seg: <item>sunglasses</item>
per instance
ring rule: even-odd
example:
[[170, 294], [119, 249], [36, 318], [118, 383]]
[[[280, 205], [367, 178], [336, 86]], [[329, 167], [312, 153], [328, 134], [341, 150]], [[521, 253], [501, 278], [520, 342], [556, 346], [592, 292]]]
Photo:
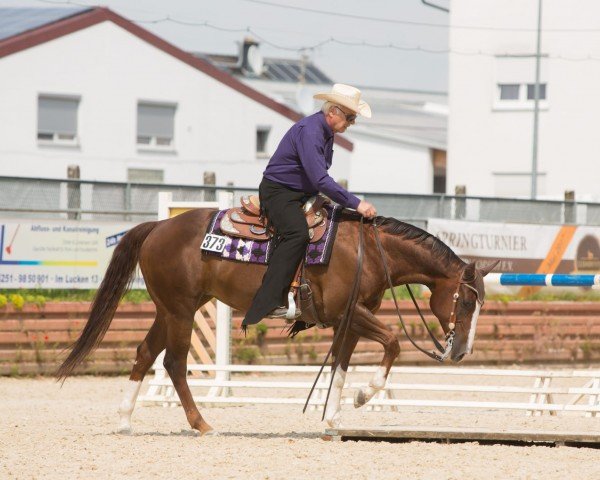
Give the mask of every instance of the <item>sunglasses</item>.
[[351, 123], [355, 121], [357, 117], [357, 115], [355, 114], [346, 114], [340, 107], [336, 106], [335, 107], [344, 117], [346, 122]]

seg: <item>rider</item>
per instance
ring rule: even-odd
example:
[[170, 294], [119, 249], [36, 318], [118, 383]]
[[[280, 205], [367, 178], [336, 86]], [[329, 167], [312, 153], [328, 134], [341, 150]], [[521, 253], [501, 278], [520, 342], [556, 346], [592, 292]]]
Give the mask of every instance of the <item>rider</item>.
[[[327, 172], [332, 163], [334, 134], [343, 132], [354, 123], [358, 114], [371, 118], [371, 110], [368, 104], [360, 99], [361, 91], [345, 84], [335, 84], [330, 92], [316, 94], [313, 98], [324, 101], [321, 111], [304, 118], [292, 126], [284, 136], [266, 168], [259, 189], [261, 212], [266, 215], [275, 232], [275, 247], [271, 254], [266, 273], [242, 324], [246, 325], [258, 323], [263, 317], [285, 317], [287, 312], [284, 299], [309, 242], [309, 233], [302, 206], [312, 196], [321, 192], [342, 206], [356, 210], [365, 217], [372, 218], [377, 214], [373, 205], [352, 195], [333, 180]], [[301, 313], [297, 309], [296, 318]]]

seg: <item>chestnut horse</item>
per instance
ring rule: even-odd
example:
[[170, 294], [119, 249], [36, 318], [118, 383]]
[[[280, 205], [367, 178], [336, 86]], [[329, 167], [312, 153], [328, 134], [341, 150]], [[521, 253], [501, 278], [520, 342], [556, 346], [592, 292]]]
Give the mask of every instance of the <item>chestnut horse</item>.
[[[130, 230], [118, 244], [91, 307], [89, 319], [67, 358], [57, 371], [57, 377], [64, 380], [101, 341], [109, 327], [121, 297], [126, 291], [139, 264], [149, 293], [156, 306], [156, 318], [143, 342], [139, 345], [128, 388], [119, 409], [121, 417], [120, 431], [130, 430], [130, 419], [143, 378], [161, 351], [165, 349], [164, 365], [174, 385], [190, 425], [202, 434], [213, 430], [197, 409], [187, 382], [187, 361], [195, 312], [213, 297], [242, 312], [248, 309], [265, 271], [265, 266], [231, 261], [202, 253], [200, 246], [215, 209], [195, 209], [168, 220], [143, 223]], [[373, 340], [383, 345], [384, 354], [379, 368], [366, 389], [357, 392], [354, 403], [357, 407], [369, 401], [377, 391], [383, 388], [390, 369], [400, 350], [396, 336], [375, 316], [388, 285], [384, 264], [385, 260], [393, 285], [424, 284], [431, 290], [430, 308], [447, 334], [451, 315], [455, 324], [451, 359], [458, 362], [471, 351], [477, 315], [485, 294], [483, 276], [489, 272], [462, 261], [440, 240], [417, 227], [389, 218], [378, 217], [375, 222], [364, 224], [364, 260], [356, 304], [348, 329], [332, 347], [337, 366], [325, 418], [331, 426], [339, 425], [341, 393], [349, 361], [360, 337]], [[356, 214], [343, 212], [328, 266], [312, 266], [306, 270], [319, 320], [338, 331], [357, 270], [357, 250], [360, 223]], [[380, 237], [382, 251], [378, 250], [375, 232]]]

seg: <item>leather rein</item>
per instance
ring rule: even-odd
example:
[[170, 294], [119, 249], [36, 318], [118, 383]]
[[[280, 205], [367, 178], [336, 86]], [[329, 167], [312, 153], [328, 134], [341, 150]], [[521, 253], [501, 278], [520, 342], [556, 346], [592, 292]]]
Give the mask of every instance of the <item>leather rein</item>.
[[[364, 256], [364, 217], [361, 216], [359, 226], [359, 233], [357, 255], [357, 265], [356, 272], [350, 295], [346, 304], [343, 317], [336, 332], [330, 348], [321, 366], [308, 395], [303, 409], [303, 413], [305, 412], [313, 392], [325, 366], [340, 335], [343, 335], [341, 345], [343, 345], [350, 329], [351, 321], [358, 299]], [[336, 355], [332, 368], [333, 374], [332, 374], [323, 409], [322, 421], [324, 418], [336, 370], [339, 365], [339, 355]]]
[[456, 312], [458, 301], [460, 297], [459, 291], [461, 284], [475, 292], [478, 304], [483, 305], [484, 302], [480, 299], [480, 295], [476, 288], [463, 280], [464, 269], [462, 273], [453, 296], [453, 304], [448, 323], [448, 331], [445, 337], [446, 346], [444, 348], [437, 339], [427, 324], [424, 317], [408, 284], [405, 285], [420, 317], [424, 326], [438, 351], [428, 351], [419, 346], [412, 338], [409, 333], [401, 314], [386, 260], [378, 229], [378, 224], [373, 220], [374, 235], [383, 266], [386, 277], [394, 302], [396, 311], [405, 334], [414, 347], [431, 358], [439, 362], [445, 361], [451, 353], [455, 334], [456, 320]]
[[[453, 305], [449, 320], [449, 330], [445, 337], [446, 347], [441, 345], [427, 324], [423, 315], [409, 286], [405, 285], [428, 333], [439, 353], [434, 351], [430, 352], [417, 345], [410, 335], [400, 312], [396, 296], [378, 231], [379, 226], [374, 219], [372, 224], [377, 245], [398, 316], [405, 334], [409, 340], [417, 349], [436, 361], [442, 362], [450, 355], [455, 334], [456, 314], [460, 286], [463, 285], [475, 292], [478, 302], [483, 305], [478, 291], [468, 282], [463, 281], [464, 270], [462, 274], [453, 297]], [[352, 315], [355, 309], [358, 298], [364, 258], [364, 218], [360, 217], [357, 255], [357, 265], [356, 272], [350, 295], [347, 302], [342, 320], [332, 342], [331, 346], [323, 362], [307, 397], [303, 410], [305, 412], [317, 383], [337, 341], [341, 334], [343, 345], [351, 325]], [[323, 409], [323, 419], [325, 415], [328, 401], [336, 370], [339, 365], [339, 355], [336, 355], [332, 369], [332, 374]]]

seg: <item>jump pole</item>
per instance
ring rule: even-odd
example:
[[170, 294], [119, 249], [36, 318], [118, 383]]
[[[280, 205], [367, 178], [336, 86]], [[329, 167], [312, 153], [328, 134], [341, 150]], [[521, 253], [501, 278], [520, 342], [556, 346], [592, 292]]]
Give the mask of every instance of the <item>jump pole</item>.
[[589, 287], [597, 289], [600, 288], [600, 274], [540, 274], [518, 273], [490, 273], [485, 278], [486, 283], [505, 286], [533, 286], [548, 287], [552, 286], [559, 287]]

